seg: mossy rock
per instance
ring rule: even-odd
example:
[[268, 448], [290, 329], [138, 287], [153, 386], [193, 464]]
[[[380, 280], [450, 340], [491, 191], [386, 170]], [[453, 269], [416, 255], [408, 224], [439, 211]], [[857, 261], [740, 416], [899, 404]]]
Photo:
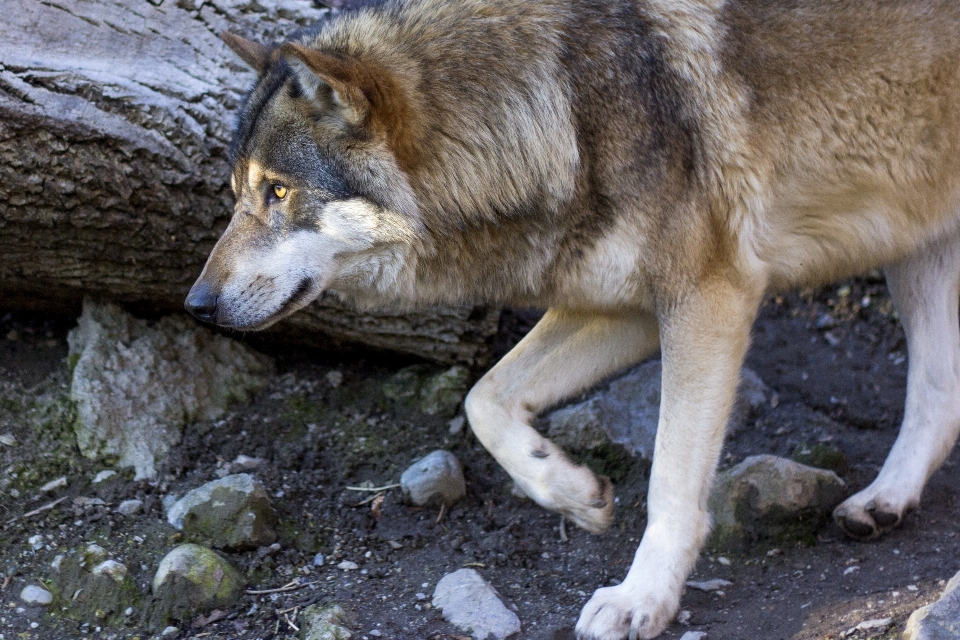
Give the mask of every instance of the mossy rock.
[[714, 549], [725, 551], [744, 551], [752, 544], [763, 541], [772, 544], [797, 543], [813, 543], [816, 532], [828, 519], [832, 510], [846, 495], [847, 485], [833, 472], [804, 465], [791, 460], [770, 455], [751, 456], [719, 475], [708, 502], [715, 526], [707, 545]]
[[208, 548], [188, 543], [175, 548], [161, 561], [153, 582], [153, 625], [159, 627], [171, 620], [187, 620], [216, 608], [224, 609], [233, 606], [243, 594], [246, 583], [244, 576], [227, 561]]
[[462, 401], [468, 389], [469, 372], [465, 367], [455, 366], [438, 373], [433, 369], [425, 365], [415, 365], [400, 370], [384, 382], [382, 386], [383, 395], [405, 408], [412, 409], [428, 415], [435, 415], [443, 417], [452, 417]]

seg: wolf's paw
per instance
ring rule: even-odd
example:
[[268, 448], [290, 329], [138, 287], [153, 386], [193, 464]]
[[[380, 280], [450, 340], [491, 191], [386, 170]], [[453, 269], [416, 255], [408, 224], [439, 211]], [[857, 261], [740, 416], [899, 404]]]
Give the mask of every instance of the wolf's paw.
[[664, 630], [677, 611], [679, 604], [678, 599], [655, 595], [651, 593], [640, 593], [622, 585], [598, 589], [584, 608], [576, 626], [577, 640], [622, 640], [626, 638], [633, 640], [654, 638]]
[[899, 525], [906, 514], [916, 506], [916, 501], [905, 499], [890, 492], [883, 492], [876, 490], [871, 486], [846, 500], [834, 510], [833, 517], [837, 523], [850, 537], [861, 540], [876, 538]]
[[613, 522], [614, 512], [614, 501], [613, 486], [609, 478], [602, 476], [596, 476], [584, 467], [579, 467], [590, 477], [583, 477], [582, 482], [575, 486], [577, 490], [563, 497], [560, 511], [576, 525], [592, 533], [602, 533], [608, 529]]

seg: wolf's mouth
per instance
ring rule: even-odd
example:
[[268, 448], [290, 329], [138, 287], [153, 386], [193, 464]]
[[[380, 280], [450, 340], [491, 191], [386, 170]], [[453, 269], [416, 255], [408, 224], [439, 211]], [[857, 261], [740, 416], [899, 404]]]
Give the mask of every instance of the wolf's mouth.
[[283, 304], [275, 315], [275, 317], [281, 317], [286, 315], [299, 307], [310, 294], [312, 289], [313, 282], [311, 278], [305, 277], [300, 282], [297, 287], [285, 303]]

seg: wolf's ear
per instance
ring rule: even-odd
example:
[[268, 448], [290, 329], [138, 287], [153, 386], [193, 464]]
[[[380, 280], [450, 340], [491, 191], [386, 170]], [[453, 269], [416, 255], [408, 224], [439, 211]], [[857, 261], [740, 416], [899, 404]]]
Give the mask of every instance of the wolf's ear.
[[332, 90], [333, 100], [344, 119], [352, 124], [359, 124], [365, 121], [370, 113], [371, 106], [363, 87], [370, 82], [369, 74], [365, 73], [360, 63], [353, 60], [341, 58], [291, 42], [281, 45], [281, 52], [295, 70], [304, 89], [314, 94], [322, 88], [328, 87]]
[[220, 33], [220, 37], [226, 44], [233, 51], [246, 63], [260, 74], [264, 73], [268, 65], [272, 49], [266, 45], [252, 41], [227, 31]]

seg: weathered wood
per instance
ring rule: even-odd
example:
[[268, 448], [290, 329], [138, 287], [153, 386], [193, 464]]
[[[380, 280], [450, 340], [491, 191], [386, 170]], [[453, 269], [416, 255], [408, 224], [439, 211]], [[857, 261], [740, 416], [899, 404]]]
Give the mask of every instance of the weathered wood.
[[[323, 18], [325, 11], [304, 0], [281, 0], [275, 3], [243, 0], [44, 0], [7, 3], [0, 29], [0, 228], [0, 309], [54, 309], [91, 295], [168, 310], [181, 309], [182, 300], [232, 211], [226, 156], [235, 110], [254, 77], [216, 36], [226, 29], [260, 40], [277, 40], [298, 27]], [[328, 336], [421, 355], [439, 361], [475, 362], [484, 358], [497, 314], [469, 309], [438, 309], [418, 314], [359, 314], [341, 305], [316, 303], [286, 322], [291, 334], [308, 341]]]

